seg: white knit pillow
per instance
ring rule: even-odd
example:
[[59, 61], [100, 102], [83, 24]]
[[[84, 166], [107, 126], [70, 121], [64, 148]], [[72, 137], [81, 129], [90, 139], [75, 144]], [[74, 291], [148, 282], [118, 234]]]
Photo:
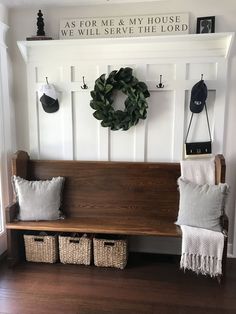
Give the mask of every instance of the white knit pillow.
[[60, 211], [62, 190], [64, 179], [63, 177], [55, 177], [50, 180], [40, 181], [29, 181], [24, 179], [17, 176], [13, 176], [12, 181], [18, 203], [19, 203], [19, 212], [18, 219], [23, 221], [46, 220], [55, 220], [60, 218]]
[[220, 218], [224, 211], [225, 204], [229, 188], [227, 184], [211, 185], [208, 184], [200, 185], [179, 178], [178, 183], [180, 195], [179, 210], [178, 216], [176, 224], [181, 225], [185, 225], [202, 228], [208, 229], [216, 231], [221, 231]]

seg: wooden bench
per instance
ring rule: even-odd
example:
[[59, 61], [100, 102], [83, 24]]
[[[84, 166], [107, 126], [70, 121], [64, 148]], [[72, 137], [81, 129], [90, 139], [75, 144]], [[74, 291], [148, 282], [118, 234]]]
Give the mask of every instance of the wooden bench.
[[[179, 193], [177, 189], [177, 179], [180, 175], [180, 163], [117, 162], [38, 160], [31, 160], [26, 152], [18, 151], [12, 159], [12, 173], [28, 180], [43, 180], [58, 176], [65, 176], [65, 185], [63, 191], [63, 210], [67, 218], [63, 220], [34, 222], [22, 221], [16, 221], [19, 206], [15, 203], [6, 208], [6, 225], [8, 236], [8, 257], [11, 265], [16, 264], [24, 255], [22, 234], [27, 230], [36, 231], [77, 232], [111, 234], [149, 236], [182, 237], [180, 228], [174, 224], [177, 218], [179, 201]], [[215, 159], [216, 171], [216, 183], [225, 181], [225, 163], [222, 155], [217, 155]], [[227, 231], [227, 217], [223, 217], [222, 223]], [[224, 255], [226, 259], [227, 244], [226, 239]]]

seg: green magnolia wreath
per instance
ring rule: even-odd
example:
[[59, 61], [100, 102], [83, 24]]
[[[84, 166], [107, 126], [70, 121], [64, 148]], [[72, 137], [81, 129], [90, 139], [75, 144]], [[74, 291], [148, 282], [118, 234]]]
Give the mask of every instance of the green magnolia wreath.
[[[138, 81], [138, 79], [133, 76], [131, 68], [127, 67], [125, 68], [120, 68], [120, 71], [115, 70], [110, 73], [107, 79], [105, 79], [105, 74], [101, 75], [95, 82], [94, 90], [91, 93], [92, 100], [90, 102], [90, 106], [96, 111], [92, 114], [96, 119], [101, 120], [101, 125], [104, 127], [109, 127], [113, 130], [118, 130], [120, 129], [127, 130], [138, 123], [139, 119], [146, 119], [148, 106], [146, 99], [150, 94], [145, 83]], [[127, 97], [124, 103], [125, 107], [124, 111], [120, 110], [115, 110], [113, 106], [113, 98], [112, 98], [114, 90], [121, 90]]]

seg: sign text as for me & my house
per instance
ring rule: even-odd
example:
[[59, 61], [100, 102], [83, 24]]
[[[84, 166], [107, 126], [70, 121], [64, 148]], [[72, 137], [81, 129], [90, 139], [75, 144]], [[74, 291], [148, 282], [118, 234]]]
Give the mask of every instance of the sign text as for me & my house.
[[154, 15], [136, 16], [92, 18], [64, 19], [60, 21], [60, 39], [86, 38], [109, 37], [128, 37], [149, 36], [175, 34], [185, 34], [189, 32], [189, 15], [186, 13], [181, 13], [179, 14], [170, 14]]

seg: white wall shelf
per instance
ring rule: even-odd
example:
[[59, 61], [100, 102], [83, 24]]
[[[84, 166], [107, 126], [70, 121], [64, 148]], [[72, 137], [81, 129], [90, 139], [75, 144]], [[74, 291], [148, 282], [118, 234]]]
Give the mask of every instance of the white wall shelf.
[[121, 59], [129, 57], [137, 59], [142, 58], [144, 54], [148, 58], [183, 58], [206, 57], [219, 57], [228, 58], [235, 33], [215, 33], [213, 34], [197, 34], [181, 35], [161, 36], [122, 38], [77, 39], [61, 40], [20, 41], [17, 43], [25, 62], [34, 62], [42, 59], [42, 54], [47, 53], [48, 61], [64, 59], [76, 60], [79, 56], [80, 60], [97, 59], [104, 60], [111, 59]]

